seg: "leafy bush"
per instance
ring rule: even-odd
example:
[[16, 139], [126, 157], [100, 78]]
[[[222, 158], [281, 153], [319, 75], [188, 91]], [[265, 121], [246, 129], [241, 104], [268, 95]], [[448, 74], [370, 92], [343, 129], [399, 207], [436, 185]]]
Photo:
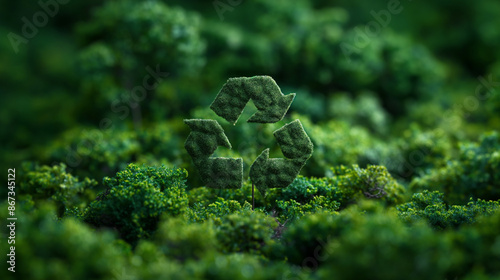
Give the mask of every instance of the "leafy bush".
[[386, 133], [389, 122], [389, 116], [385, 109], [381, 106], [379, 98], [373, 92], [361, 92], [353, 97], [345, 93], [336, 93], [329, 96], [327, 103], [327, 113], [326, 115], [328, 119], [333, 119], [345, 122], [353, 126], [360, 126], [370, 130], [372, 132], [382, 135]]
[[187, 216], [188, 221], [193, 222], [202, 222], [207, 220], [211, 220], [215, 222], [215, 224], [220, 225], [222, 217], [233, 213], [237, 213], [245, 209], [251, 209], [251, 205], [247, 203], [242, 207], [238, 201], [232, 200], [226, 200], [219, 197], [215, 202], [207, 205], [200, 203], [195, 204], [188, 209]]
[[453, 274], [457, 277], [463, 277], [468, 274], [473, 275], [477, 273], [490, 276], [499, 275], [500, 270], [497, 264], [500, 260], [500, 249], [499, 242], [500, 234], [498, 230], [500, 223], [500, 211], [496, 210], [492, 215], [480, 217], [475, 224], [462, 227], [458, 231], [450, 233], [452, 237], [455, 250], [454, 254], [458, 259], [453, 268]]
[[[444, 279], [455, 258], [452, 249], [452, 241], [444, 236], [437, 236], [426, 224], [417, 224], [409, 228], [404, 225], [393, 211], [388, 212], [380, 206], [368, 205], [369, 211], [365, 210], [366, 206], [351, 209], [355, 214], [351, 217], [352, 221], [349, 227], [344, 226], [344, 230], [338, 238], [333, 238], [324, 249], [328, 254], [319, 256], [324, 258], [326, 263], [319, 268], [318, 275], [323, 279], [401, 279], [402, 274], [408, 279]], [[366, 214], [362, 214], [363, 209]]]
[[146, 279], [150, 280], [157, 279], [189, 279], [190, 277], [184, 268], [180, 263], [168, 259], [156, 244], [150, 241], [144, 240], [140, 240], [134, 251], [134, 253], [128, 260], [125, 267], [123, 267], [120, 276], [125, 279], [129, 278]]
[[406, 167], [406, 179], [423, 174], [427, 171], [433, 168], [445, 165], [447, 157], [452, 154], [452, 142], [449, 136], [443, 130], [439, 129], [423, 131], [416, 124], [412, 124], [409, 129], [404, 131], [402, 137], [397, 140], [397, 146], [403, 158], [408, 163]]
[[281, 223], [284, 224], [290, 221], [293, 221], [307, 214], [310, 214], [322, 211], [330, 211], [332, 212], [338, 210], [340, 206], [340, 203], [331, 200], [322, 196], [315, 196], [312, 200], [305, 204], [301, 204], [292, 199], [288, 201], [281, 201], [283, 200], [276, 201], [277, 207], [279, 211], [279, 216], [278, 218]]
[[226, 253], [229, 252], [244, 252], [257, 253], [262, 251], [265, 247], [271, 243], [271, 237], [274, 230], [277, 226], [277, 222], [272, 218], [260, 212], [248, 210], [235, 214], [231, 214], [223, 217], [217, 232], [217, 238], [221, 246], [221, 251]]
[[94, 180], [87, 178], [81, 181], [66, 171], [66, 165], [62, 163], [52, 166], [40, 166], [37, 164], [27, 162], [23, 164], [22, 177], [20, 184], [20, 192], [22, 198], [28, 200], [32, 199], [35, 204], [46, 201], [53, 201], [57, 208], [57, 213], [59, 217], [69, 214], [76, 210], [76, 217], [86, 207], [89, 202], [95, 198], [94, 188], [98, 183]]
[[189, 271], [189, 279], [216, 279], [227, 280], [238, 279], [261, 280], [281, 279], [285, 275], [289, 274], [294, 270], [285, 264], [281, 263], [270, 263], [257, 256], [247, 254], [235, 253], [229, 254], [215, 254], [207, 257], [197, 262], [190, 262], [185, 266], [186, 271]]
[[[107, 2], [95, 10], [92, 19], [78, 26], [78, 33], [85, 44], [77, 64], [82, 75], [82, 89], [84, 96], [80, 107], [82, 114], [93, 112], [98, 116], [102, 116], [106, 108], [94, 106], [97, 100], [99, 105], [112, 103], [112, 110], [120, 113], [120, 118], [124, 118], [125, 111], [130, 113], [140, 102], [142, 107], [151, 108], [151, 104], [160, 83], [167, 78], [195, 72], [204, 64], [203, 54], [205, 47], [204, 41], [200, 36], [200, 19], [196, 14], [190, 13], [178, 7], [170, 7], [161, 1], [156, 0], [144, 2], [126, 0]], [[150, 118], [148, 110], [143, 110], [147, 118]], [[149, 77], [145, 83], [144, 77]]]
[[85, 221], [95, 226], [116, 228], [123, 239], [133, 244], [142, 238], [148, 238], [156, 229], [160, 216], [165, 213], [172, 216], [177, 216], [185, 213], [188, 203], [187, 195], [185, 191], [186, 171], [181, 169], [171, 169], [164, 166], [156, 167], [149, 167], [130, 164], [125, 170], [118, 172], [114, 178], [105, 177], [103, 184], [108, 188], [94, 201], [89, 206], [84, 217]]
[[43, 157], [43, 161], [48, 162], [65, 162], [70, 168], [74, 168], [77, 173], [88, 176], [93, 175], [94, 178], [98, 178], [115, 173], [120, 170], [125, 168], [128, 163], [132, 162], [135, 157], [139, 154], [141, 147], [135, 132], [116, 129], [101, 130], [96, 128], [88, 128], [78, 127], [65, 132], [49, 147], [45, 151]]
[[432, 170], [430, 173], [419, 178], [415, 178], [409, 187], [417, 191], [426, 189], [433, 190], [437, 190], [443, 192], [445, 201], [449, 203], [465, 203], [470, 197], [488, 200], [496, 200], [500, 199], [500, 175], [497, 171], [500, 166], [500, 138], [497, 132], [493, 132], [482, 135], [478, 143], [465, 143], [461, 145], [458, 158], [448, 161], [446, 166]]
[[376, 166], [370, 165], [365, 169], [353, 164], [352, 168], [341, 166], [332, 170], [335, 172], [338, 186], [343, 195], [343, 204], [349, 203], [362, 197], [372, 199], [379, 199], [390, 205], [394, 205], [402, 202], [405, 194], [405, 188], [394, 179], [384, 166]]
[[499, 207], [499, 201], [486, 201], [479, 199], [476, 201], [471, 200], [467, 205], [447, 205], [443, 200], [444, 195], [438, 191], [430, 192], [426, 190], [422, 193], [413, 194], [410, 202], [403, 204], [397, 206], [398, 214], [403, 221], [410, 223], [420, 219], [425, 219], [433, 228], [437, 229], [456, 228], [464, 224], [471, 224], [476, 222], [477, 216], [490, 215], [496, 211]]
[[174, 218], [169, 218], [159, 223], [158, 228], [153, 237], [154, 243], [163, 254], [169, 258], [181, 261], [185, 261], [189, 259], [198, 260], [205, 256], [206, 254], [211, 253], [216, 250], [218, 244], [217, 243], [216, 234], [214, 226], [210, 222], [189, 224], [181, 217]]
[[[16, 269], [14, 278], [9, 278], [6, 271], [2, 273], [4, 279], [111, 279], [118, 277], [119, 272], [125, 261], [123, 254], [115, 244], [114, 236], [109, 232], [96, 232], [84, 224], [72, 218], [66, 218], [58, 222], [54, 205], [44, 203], [40, 205], [37, 209], [20, 207], [18, 204], [16, 216], [22, 217], [22, 223], [16, 223], [16, 232], [15, 243], [9, 246], [15, 246]], [[7, 252], [7, 241], [2, 246], [2, 251]], [[7, 208], [6, 204], [2, 202], [2, 207]], [[31, 269], [21, 269], [27, 266]], [[6, 217], [2, 215], [5, 221]]]
[[[280, 259], [286, 257], [289, 262], [296, 265], [309, 266], [308, 260], [315, 259], [316, 261], [318, 254], [324, 254], [324, 246], [333, 238], [341, 234], [343, 230], [350, 225], [349, 221], [345, 219], [337, 213], [325, 211], [313, 214], [306, 215], [290, 225], [284, 232], [280, 241], [280, 246], [275, 246], [272, 257]], [[284, 254], [280, 254], [282, 250]]]

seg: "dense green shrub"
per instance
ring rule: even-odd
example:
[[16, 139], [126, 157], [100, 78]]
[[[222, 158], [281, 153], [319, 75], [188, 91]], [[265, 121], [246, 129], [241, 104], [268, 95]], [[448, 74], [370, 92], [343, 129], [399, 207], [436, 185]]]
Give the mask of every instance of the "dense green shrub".
[[500, 199], [500, 173], [497, 172], [500, 166], [500, 137], [497, 132], [485, 133], [480, 139], [478, 143], [465, 143], [461, 144], [458, 158], [448, 161], [446, 166], [432, 170], [430, 173], [419, 178], [415, 178], [410, 185], [412, 189], [417, 191], [427, 189], [440, 191], [444, 193], [444, 200], [449, 203], [465, 203], [470, 197], [488, 200], [496, 200]]
[[22, 176], [20, 182], [20, 193], [22, 199], [31, 200], [36, 204], [47, 201], [53, 201], [57, 208], [57, 213], [59, 217], [72, 213], [78, 216], [91, 200], [95, 199], [95, 192], [94, 188], [98, 183], [94, 180], [87, 178], [81, 181], [76, 177], [66, 171], [66, 165], [62, 163], [52, 166], [39, 166], [38, 164], [25, 162], [21, 172]]
[[399, 217], [405, 222], [410, 223], [422, 219], [426, 220], [432, 227], [437, 229], [454, 228], [461, 226], [463, 224], [470, 224], [475, 222], [478, 216], [490, 215], [499, 209], [499, 201], [486, 201], [479, 199], [476, 201], [471, 200], [467, 205], [447, 205], [443, 200], [444, 195], [438, 191], [430, 192], [426, 190], [421, 193], [413, 194], [410, 202], [403, 204], [397, 206]]
[[[197, 262], [188, 262], [185, 268], [189, 275], [189, 279], [214, 279], [229, 280], [238, 279], [261, 280], [265, 280], [280, 279], [295, 272], [296, 270], [283, 263], [273, 263], [267, 262], [260, 257], [248, 254], [234, 253], [229, 254], [217, 254], [209, 256]], [[304, 280], [310, 279], [307, 274]]]
[[291, 185], [286, 188], [282, 189], [271, 189], [265, 199], [271, 204], [278, 200], [288, 201], [289, 200], [294, 200], [299, 203], [307, 203], [313, 200], [317, 196], [324, 196], [330, 198], [337, 199], [338, 191], [334, 182], [331, 178], [309, 178], [299, 175], [292, 183]]
[[361, 92], [354, 97], [350, 96], [346, 93], [336, 93], [329, 96], [327, 103], [327, 109], [326, 118], [333, 119], [345, 122], [353, 126], [361, 126], [379, 135], [386, 134], [390, 118], [386, 110], [382, 107], [378, 98], [373, 92]]
[[[325, 258], [325, 264], [320, 267], [319, 276], [325, 279], [401, 279], [402, 275], [407, 279], [444, 279], [455, 258], [452, 248], [452, 240], [444, 236], [436, 235], [426, 224], [416, 224], [409, 228], [400, 221], [394, 211], [387, 211], [382, 207], [374, 205], [368, 205], [368, 212], [365, 207], [350, 209], [355, 213], [351, 216], [352, 220], [349, 227], [344, 226], [344, 230], [338, 238], [333, 238], [323, 250], [327, 253], [319, 257]], [[363, 216], [362, 210], [366, 211]]]
[[453, 274], [458, 277], [470, 274], [478, 273], [490, 276], [499, 275], [500, 271], [498, 264], [500, 261], [500, 247], [499, 242], [500, 238], [500, 234], [498, 230], [500, 227], [500, 211], [497, 210], [493, 215], [480, 217], [475, 224], [462, 227], [458, 231], [450, 233], [453, 239], [453, 244], [456, 251], [454, 254], [458, 258], [453, 269]]
[[140, 240], [134, 251], [134, 254], [129, 257], [127, 262], [120, 272], [119, 279], [143, 279], [147, 280], [162, 279], [190, 279], [190, 277], [184, 268], [181, 264], [166, 257], [159, 247], [153, 242], [146, 240]]
[[397, 140], [397, 146], [401, 153], [401, 156], [407, 164], [405, 167], [406, 179], [422, 174], [432, 168], [444, 166], [448, 156], [452, 155], [452, 142], [449, 135], [446, 134], [444, 130], [439, 129], [423, 131], [416, 124], [412, 124], [408, 129], [403, 132], [402, 137]]
[[190, 207], [187, 212], [187, 217], [188, 221], [193, 222], [201, 222], [211, 219], [215, 224], [220, 225], [221, 223], [221, 218], [226, 215], [239, 212], [244, 209], [251, 209], [251, 205], [248, 203], [242, 206], [238, 201], [232, 200], [226, 200], [223, 198], [219, 197], [215, 202], [207, 205], [201, 203], [197, 203]]
[[303, 204], [299, 203], [294, 200], [284, 201], [280, 200], [276, 202], [279, 215], [278, 219], [283, 225], [290, 221], [293, 221], [307, 214], [310, 214], [322, 211], [330, 211], [332, 212], [338, 210], [340, 206], [340, 203], [327, 198], [323, 196], [315, 196], [312, 200], [307, 203]]
[[[21, 207], [18, 202], [16, 216], [22, 217], [22, 222], [16, 223], [16, 230], [15, 243], [9, 246], [15, 246], [15, 259], [16, 265], [15, 274], [10, 272], [2, 272], [2, 279], [110, 279], [119, 276], [119, 271], [124, 264], [125, 259], [123, 253], [115, 244], [114, 236], [109, 232], [97, 232], [73, 218], [65, 218], [59, 222], [57, 218], [55, 206], [48, 204], [41, 204], [37, 209]], [[7, 252], [7, 242], [2, 242], [6, 245], [1, 245], [3, 252]], [[8, 206], [2, 202], [2, 206], [5, 210]], [[4, 221], [6, 213], [1, 215]], [[5, 253], [2, 261], [6, 258]]]
[[221, 252], [242, 252], [259, 253], [272, 242], [271, 238], [274, 230], [277, 226], [275, 219], [257, 211], [246, 210], [235, 214], [231, 214], [223, 217], [217, 231], [217, 238], [221, 246]]
[[378, 166], [370, 165], [366, 168], [360, 168], [356, 165], [353, 165], [352, 168], [341, 166], [333, 169], [335, 174], [339, 190], [342, 192], [342, 204], [350, 203], [363, 197], [370, 199], [379, 199], [390, 205], [394, 205], [402, 202], [405, 195], [405, 188], [394, 179], [384, 166]]
[[128, 163], [133, 162], [139, 153], [141, 148], [136, 132], [117, 129], [102, 130], [95, 128], [90, 128], [78, 127], [65, 132], [46, 149], [43, 157], [43, 161], [48, 162], [64, 162], [77, 173], [86, 176], [93, 175], [94, 178], [98, 178], [111, 175], [126, 167]]
[[130, 164], [125, 170], [118, 172], [114, 178], [107, 177], [102, 181], [107, 189], [100, 194], [98, 198], [89, 205], [84, 217], [85, 221], [95, 226], [116, 228], [123, 239], [134, 244], [141, 238], [148, 238], [156, 229], [159, 219], [162, 214], [177, 216], [185, 213], [188, 203], [188, 199], [185, 190], [185, 183], [187, 176], [187, 171], [180, 169], [171, 169], [164, 166], [156, 167], [149, 167]]
[[[94, 11], [92, 19], [78, 26], [78, 33], [85, 47], [81, 52], [77, 65], [83, 77], [82, 82], [82, 90], [84, 95], [80, 108], [83, 114], [94, 111], [96, 116], [87, 117], [93, 119], [109, 112], [109, 105], [103, 108], [103, 104], [111, 104], [112, 111], [118, 113], [121, 120], [128, 116], [141, 103], [142, 108], [149, 109], [159, 85], [163, 80], [184, 74], [196, 72], [204, 63], [203, 53], [205, 44], [199, 33], [200, 17], [179, 7], [170, 7], [161, 1], [154, 1], [139, 2], [127, 0], [106, 2]], [[149, 110], [141, 110], [145, 117], [149, 118]], [[143, 77], [150, 77], [146, 82]], [[94, 105], [98, 101], [99, 106]]]
[[318, 254], [324, 255], [325, 246], [331, 239], [336, 237], [342, 233], [346, 228], [350, 226], [350, 220], [344, 215], [340, 215], [334, 212], [325, 211], [304, 216], [284, 230], [279, 246], [275, 246], [272, 253], [274, 258], [280, 259], [286, 257], [289, 262], [296, 265], [307, 266], [311, 266], [310, 260], [321, 261], [317, 259]]
[[181, 261], [185, 261], [189, 259], [199, 260], [204, 256], [215, 251], [218, 246], [216, 236], [216, 232], [213, 224], [209, 222], [188, 224], [182, 217], [178, 217], [174, 218], [169, 218], [159, 223], [158, 228], [153, 237], [154, 243], [163, 254], [169, 258]]

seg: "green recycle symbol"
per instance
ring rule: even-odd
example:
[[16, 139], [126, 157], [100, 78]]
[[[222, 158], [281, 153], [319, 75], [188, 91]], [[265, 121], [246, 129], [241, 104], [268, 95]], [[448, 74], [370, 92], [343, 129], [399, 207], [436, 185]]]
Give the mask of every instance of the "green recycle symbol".
[[[252, 99], [258, 110], [248, 121], [258, 123], [274, 123], [283, 119], [295, 97], [295, 93], [284, 95], [274, 80], [268, 76], [230, 78], [222, 88], [210, 107], [215, 113], [234, 125], [242, 113], [247, 103]], [[191, 131], [185, 143], [185, 148], [192, 159], [203, 180], [207, 187], [221, 189], [236, 189], [242, 187], [243, 179], [243, 159], [236, 158], [211, 157], [219, 145], [231, 149], [231, 144], [217, 120], [207, 119], [187, 119], [183, 122], [188, 125]], [[265, 149], [251, 165], [249, 177], [260, 192], [264, 196], [268, 188], [285, 188], [291, 184], [312, 154], [313, 146], [300, 121], [297, 119], [276, 130], [273, 134], [277, 141], [285, 158], [269, 158], [269, 148]]]

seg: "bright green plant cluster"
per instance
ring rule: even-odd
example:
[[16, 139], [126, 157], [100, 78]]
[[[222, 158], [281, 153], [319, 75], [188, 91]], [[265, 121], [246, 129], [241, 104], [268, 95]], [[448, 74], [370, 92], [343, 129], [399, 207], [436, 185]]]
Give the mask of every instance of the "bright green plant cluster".
[[84, 221], [97, 227], [105, 227], [116, 228], [124, 240], [134, 243], [139, 239], [149, 237], [156, 229], [160, 216], [164, 214], [175, 216], [184, 214], [188, 205], [188, 199], [185, 190], [185, 183], [188, 173], [182, 169], [171, 169], [164, 166], [156, 167], [149, 167], [130, 164], [125, 170], [118, 172], [114, 178], [106, 177], [103, 183], [107, 189], [99, 195], [97, 199], [90, 204], [84, 216]]
[[20, 186], [20, 191], [22, 200], [31, 200], [36, 204], [47, 201], [53, 201], [57, 208], [58, 216], [70, 215], [77, 214], [87, 206], [87, 203], [95, 198], [95, 192], [94, 188], [98, 183], [94, 180], [87, 178], [81, 181], [76, 177], [66, 171], [66, 165], [62, 163], [58, 165], [50, 166], [41, 166], [31, 163], [25, 163], [22, 171], [23, 175]]
[[466, 205], [447, 205], [443, 200], [444, 195], [438, 191], [430, 192], [426, 190], [422, 193], [413, 194], [410, 202], [403, 204], [397, 206], [399, 216], [406, 222], [411, 223], [421, 219], [426, 220], [434, 229], [456, 228], [464, 224], [471, 224], [475, 222], [478, 215], [490, 215], [496, 211], [500, 206], [498, 201], [486, 201], [479, 199], [476, 201], [471, 201]]
[[239, 213], [227, 215], [221, 219], [221, 225], [218, 227], [217, 238], [220, 243], [222, 248], [222, 252], [228, 253], [231, 252], [245, 252], [256, 253], [261, 251], [272, 242], [271, 238], [275, 228], [279, 225], [274, 219], [258, 211], [246, 210]]
[[378, 166], [370, 165], [366, 168], [361, 168], [357, 165], [353, 165], [352, 168], [341, 166], [332, 170], [336, 175], [337, 182], [339, 190], [342, 194], [344, 199], [341, 203], [349, 203], [362, 197], [370, 199], [379, 199], [390, 205], [400, 204], [403, 201], [405, 193], [405, 188], [394, 179], [384, 166]]
[[496, 132], [492, 132], [483, 135], [478, 143], [465, 143], [460, 146], [460, 150], [458, 158], [448, 161], [446, 166], [432, 170], [429, 174], [415, 179], [410, 186], [415, 190], [429, 189], [443, 191], [445, 201], [452, 203], [465, 203], [471, 197], [489, 200], [498, 200], [500, 197], [500, 174], [498, 171], [500, 167], [500, 135]]
[[286, 201], [280, 200], [276, 201], [276, 206], [279, 212], [279, 221], [283, 224], [290, 222], [292, 222], [305, 215], [323, 211], [330, 211], [332, 212], [338, 210], [340, 206], [339, 202], [332, 200], [323, 196], [316, 196], [307, 203], [301, 204], [292, 199], [293, 200]]
[[242, 206], [238, 201], [232, 200], [226, 200], [219, 196], [215, 202], [207, 205], [202, 203], [196, 203], [189, 208], [187, 215], [189, 221], [194, 222], [203, 222], [209, 219], [211, 219], [215, 224], [220, 225], [221, 223], [221, 218], [229, 214], [237, 213], [252, 206], [246, 202], [247, 204]]

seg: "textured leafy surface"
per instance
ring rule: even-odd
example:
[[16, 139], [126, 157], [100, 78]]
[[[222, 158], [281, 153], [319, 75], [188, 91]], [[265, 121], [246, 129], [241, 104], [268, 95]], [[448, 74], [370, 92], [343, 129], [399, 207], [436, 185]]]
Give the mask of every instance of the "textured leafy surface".
[[214, 120], [189, 119], [183, 121], [190, 127], [191, 131], [185, 143], [185, 147], [190, 155], [202, 178], [207, 187], [214, 188], [230, 189], [237, 188], [241, 188], [243, 175], [243, 161], [240, 157], [235, 159], [229, 158], [209, 158], [216, 150], [218, 146], [223, 146], [231, 149], [231, 144], [225, 135], [221, 126]]
[[114, 178], [104, 178], [104, 185], [108, 188], [97, 199], [90, 204], [84, 217], [85, 221], [95, 226], [117, 228], [124, 240], [134, 243], [140, 238], [149, 237], [156, 228], [159, 219], [162, 214], [176, 216], [184, 213], [188, 204], [187, 195], [185, 191], [185, 183], [188, 173], [182, 169], [171, 169], [164, 166], [156, 167], [142, 167], [131, 163], [127, 169], [117, 173]]
[[273, 158], [269, 158], [269, 149], [264, 150], [252, 165], [250, 171], [250, 178], [262, 195], [265, 195], [267, 188], [284, 188], [291, 184], [297, 176], [309, 157], [313, 154], [313, 144], [305, 132], [299, 120], [295, 120], [279, 129], [274, 132], [274, 136], [279, 144], [286, 159]]
[[294, 99], [295, 95], [294, 93], [285, 96], [272, 78], [268, 76], [230, 78], [222, 88], [210, 107], [216, 114], [222, 117], [232, 124], [235, 124], [249, 100], [252, 99], [258, 110], [247, 122], [266, 123], [274, 123], [281, 120], [285, 115]]

